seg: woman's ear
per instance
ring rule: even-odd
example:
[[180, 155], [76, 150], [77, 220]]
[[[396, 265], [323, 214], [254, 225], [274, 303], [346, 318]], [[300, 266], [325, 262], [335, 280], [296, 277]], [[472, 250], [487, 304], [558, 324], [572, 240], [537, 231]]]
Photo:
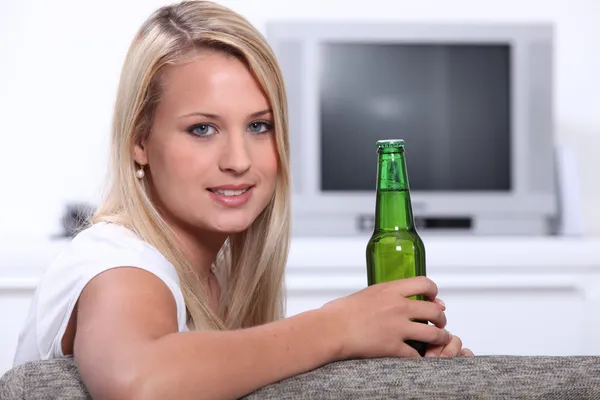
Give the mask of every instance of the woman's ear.
[[144, 143], [138, 143], [134, 145], [133, 155], [134, 161], [140, 165], [147, 165], [148, 163], [148, 158], [146, 150]]

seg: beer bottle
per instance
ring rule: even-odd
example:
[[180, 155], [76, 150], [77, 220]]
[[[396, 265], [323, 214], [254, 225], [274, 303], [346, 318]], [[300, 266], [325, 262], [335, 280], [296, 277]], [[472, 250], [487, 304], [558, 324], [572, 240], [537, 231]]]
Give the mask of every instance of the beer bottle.
[[[378, 163], [375, 218], [374, 231], [367, 245], [366, 252], [368, 285], [406, 278], [426, 275], [425, 254], [424, 245], [416, 230], [413, 217], [403, 140], [377, 140]], [[414, 341], [406, 341], [423, 356], [427, 345], [423, 343]], [[418, 300], [426, 300], [422, 294], [410, 298]], [[426, 320], [417, 322], [428, 323]]]

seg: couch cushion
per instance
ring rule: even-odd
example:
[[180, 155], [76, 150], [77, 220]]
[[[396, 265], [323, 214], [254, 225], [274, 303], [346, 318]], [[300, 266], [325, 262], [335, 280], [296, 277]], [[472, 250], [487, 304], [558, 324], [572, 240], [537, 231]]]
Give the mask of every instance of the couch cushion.
[[[529, 357], [503, 356], [483, 357], [479, 356], [447, 359], [388, 359], [352, 360], [333, 363], [320, 368], [279, 382], [256, 391], [244, 398], [250, 400], [266, 399], [271, 400], [286, 398], [294, 400], [315, 399], [339, 400], [358, 399], [554, 399], [566, 400], [600, 399], [600, 357]], [[0, 399], [22, 399], [33, 400], [50, 399], [79, 400], [88, 399], [89, 395], [80, 380], [71, 357], [49, 361], [28, 363], [11, 370], [0, 379]]]
[[484, 357], [431, 358], [417, 359], [383, 359], [355, 360], [333, 363], [318, 369], [261, 389], [248, 396], [248, 400], [264, 399], [275, 400], [284, 397], [290, 399], [326, 399], [330, 400], [355, 399], [549, 399], [600, 399], [600, 357], [539, 357], [489, 356]]
[[65, 357], [48, 361], [34, 361], [16, 367], [10, 370], [0, 378], [0, 399], [21, 400], [31, 400], [52, 399], [71, 400], [90, 399], [89, 394], [79, 377], [76, 366], [72, 357]]

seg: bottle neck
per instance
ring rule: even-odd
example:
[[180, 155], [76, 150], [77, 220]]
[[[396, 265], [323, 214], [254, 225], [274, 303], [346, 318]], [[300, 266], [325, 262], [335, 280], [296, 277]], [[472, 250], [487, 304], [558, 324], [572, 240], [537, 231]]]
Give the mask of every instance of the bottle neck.
[[381, 231], [414, 230], [414, 221], [411, 203], [409, 185], [403, 148], [397, 149], [380, 149], [378, 157], [378, 173], [376, 203], [375, 230]]

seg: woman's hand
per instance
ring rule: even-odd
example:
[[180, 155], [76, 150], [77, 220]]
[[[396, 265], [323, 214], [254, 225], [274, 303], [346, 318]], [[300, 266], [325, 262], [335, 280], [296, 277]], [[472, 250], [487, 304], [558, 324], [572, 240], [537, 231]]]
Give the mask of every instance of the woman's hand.
[[[324, 329], [338, 344], [336, 359], [388, 357], [420, 357], [419, 353], [404, 342], [410, 340], [424, 342], [444, 348], [451, 343], [451, 335], [444, 329], [446, 322], [443, 303], [435, 301], [438, 289], [434, 282], [425, 277], [417, 277], [376, 284], [351, 295], [327, 303], [318, 311], [326, 314], [327, 325]], [[408, 297], [421, 294], [434, 301], [409, 300]], [[414, 322], [419, 320], [430, 321], [433, 325]]]
[[457, 336], [453, 336], [449, 344], [443, 345], [433, 345], [429, 346], [425, 354], [425, 357], [444, 357], [467, 356], [474, 356], [473, 352], [467, 348], [462, 348], [462, 340]]

